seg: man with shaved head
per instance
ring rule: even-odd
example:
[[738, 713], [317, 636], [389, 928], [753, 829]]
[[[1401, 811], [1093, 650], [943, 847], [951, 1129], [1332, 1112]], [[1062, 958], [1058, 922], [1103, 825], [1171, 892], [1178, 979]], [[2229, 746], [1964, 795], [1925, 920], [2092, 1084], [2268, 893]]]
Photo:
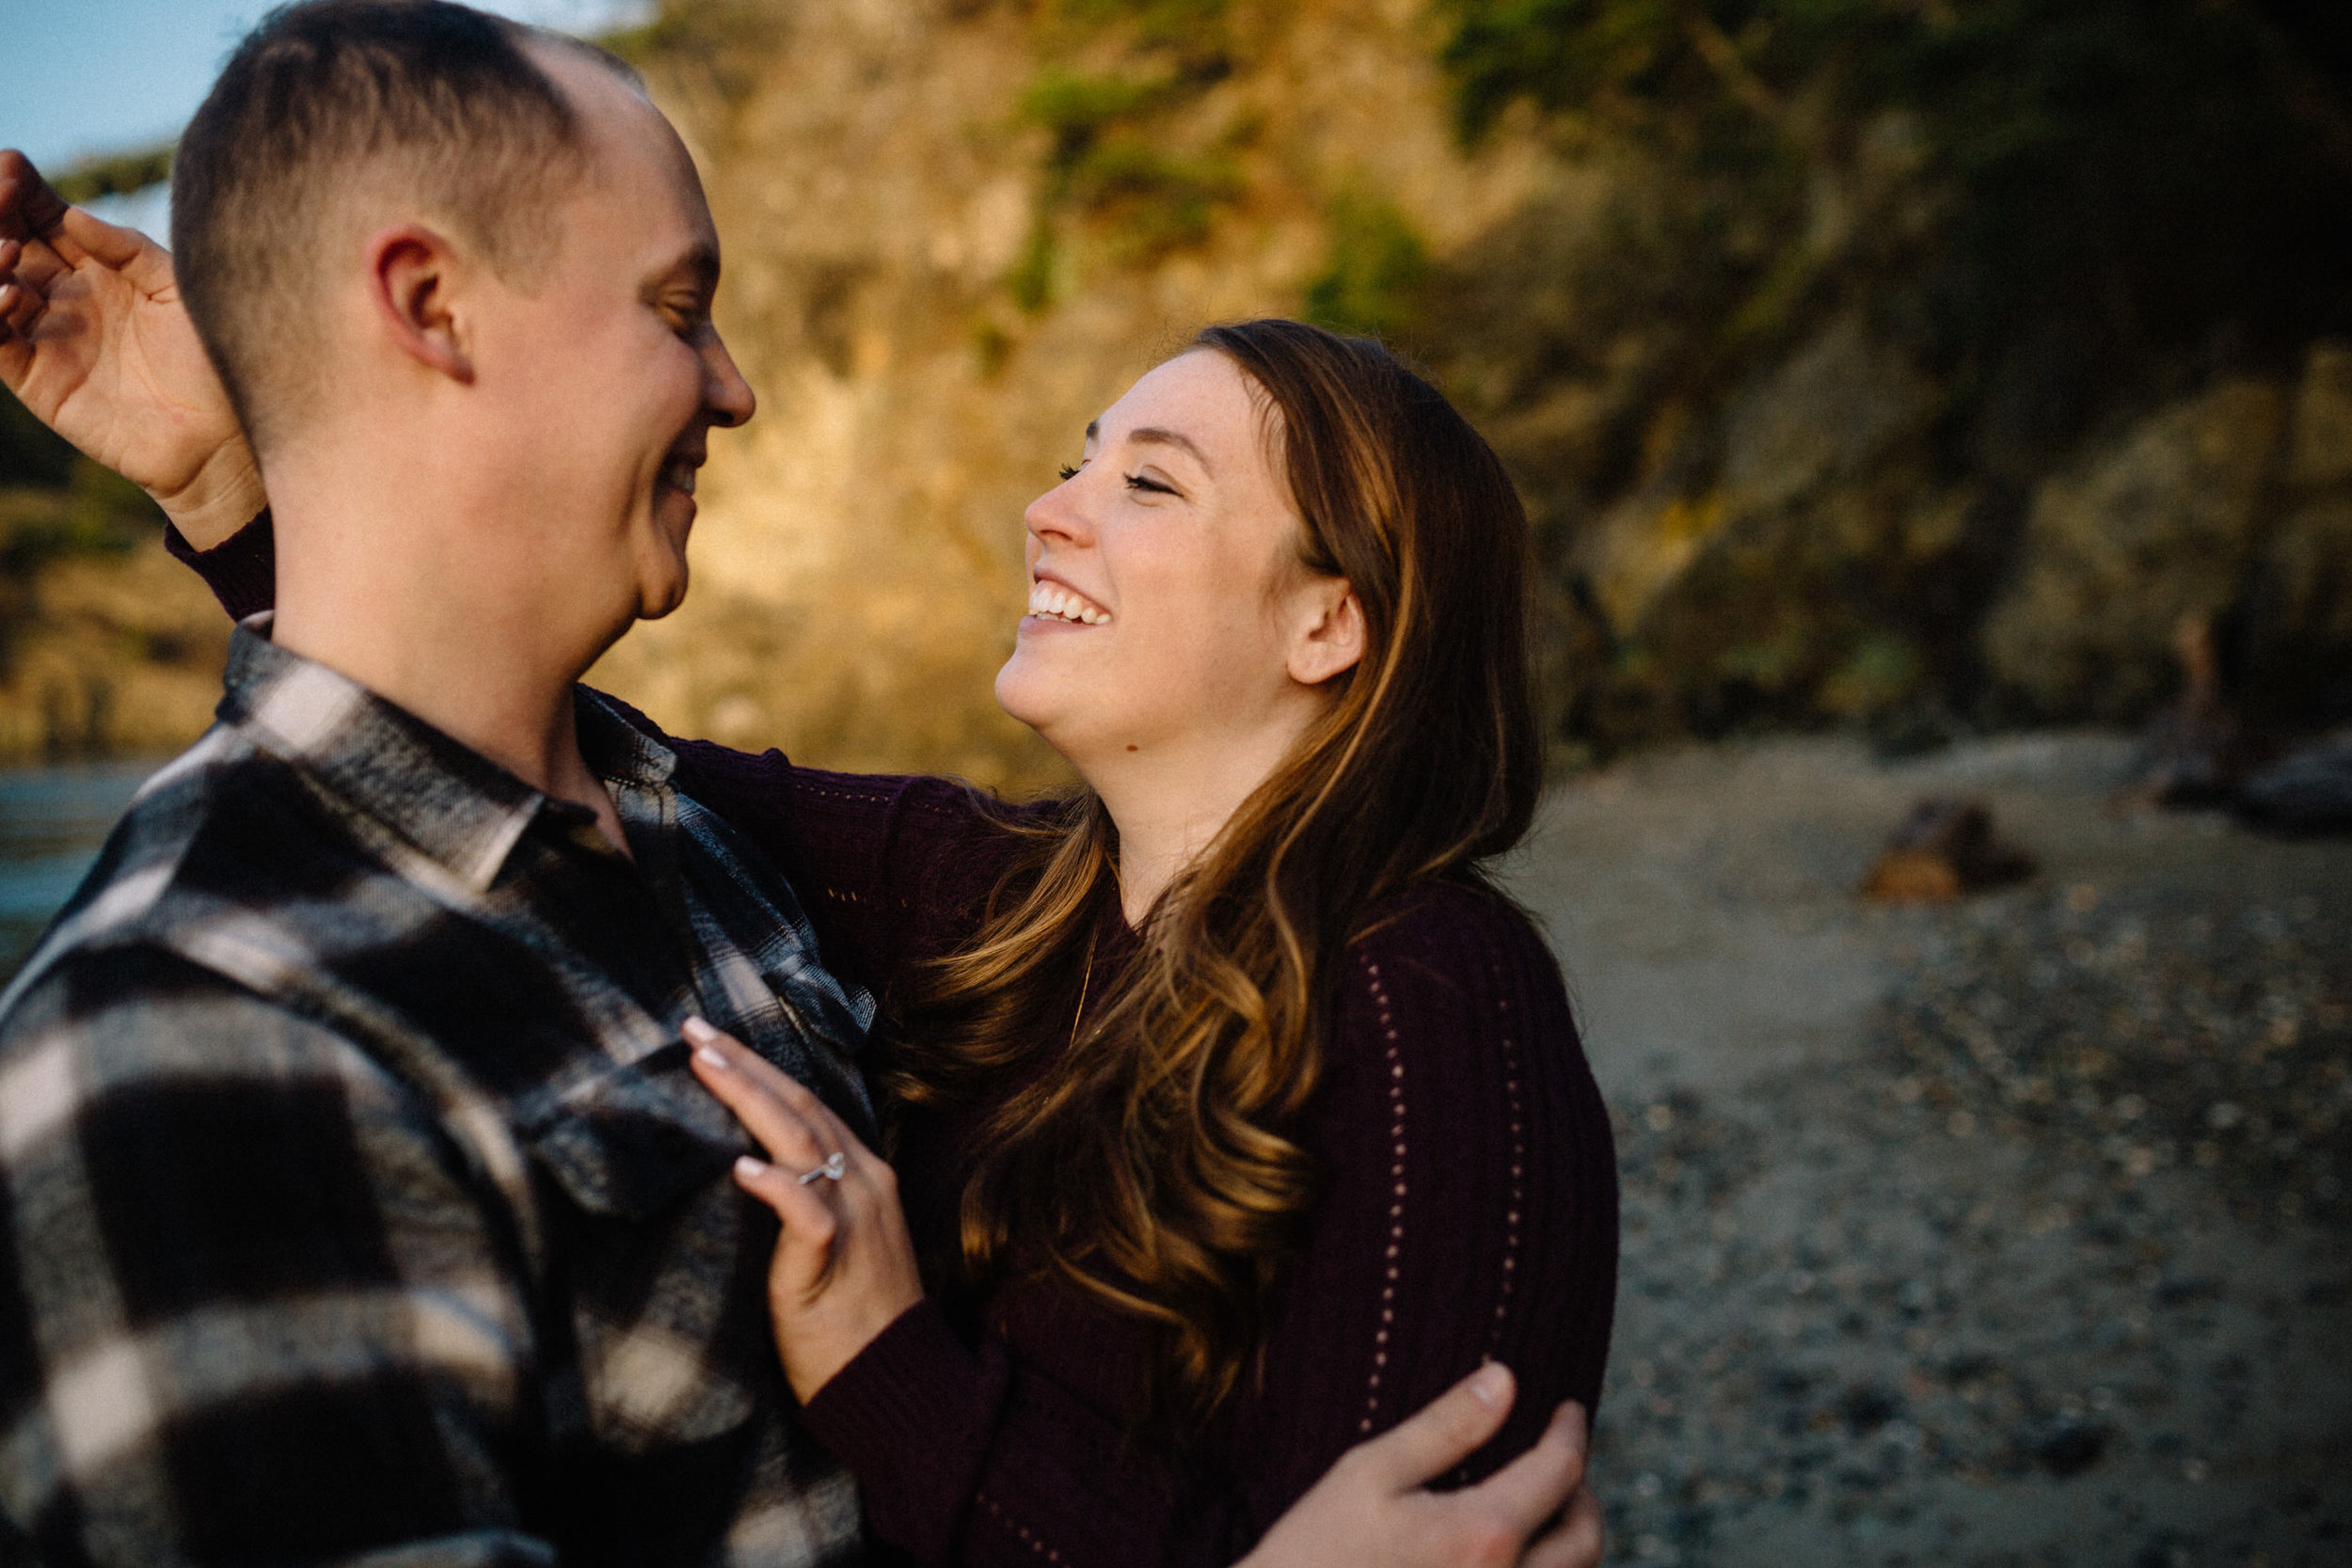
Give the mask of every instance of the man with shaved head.
[[668, 786], [669, 760], [575, 680], [634, 620], [675, 606], [707, 430], [749, 419], [755, 402], [709, 321], [719, 245], [685, 149], [618, 61], [454, 6], [336, 0], [277, 11], [238, 48], [183, 138], [176, 166], [174, 234], [189, 316], [251, 439], [277, 524], [276, 621], [237, 631], [218, 726], [148, 787], [8, 997], [0, 1025], [0, 1164], [7, 1180], [0, 1504], [49, 1561], [846, 1562], [863, 1552], [854, 1484], [792, 1424], [759, 1307], [769, 1233], [726, 1180], [742, 1137], [684, 1071], [683, 1018], [723, 1015], [861, 1124], [869, 1114], [854, 1058], [871, 1004], [825, 972], [792, 891], [735, 834]]
[[[750, 419], [755, 401], [711, 322], [720, 245], [689, 154], [627, 67], [600, 51], [435, 0], [321, 0], [275, 11], [237, 49], [183, 141], [174, 171], [176, 274], [162, 251], [57, 203], [20, 157], [0, 154], [0, 377], [87, 452], [149, 485], [190, 538], [222, 538], [267, 499], [275, 517], [276, 614], [239, 626], [215, 728], [146, 786], [81, 889], [0, 1002], [0, 1561], [104, 1562], [818, 1564], [867, 1560], [852, 1481], [796, 1423], [764, 1317], [772, 1223], [729, 1180], [748, 1140], [688, 1072], [680, 1024], [706, 1016], [805, 1083], [855, 1128], [872, 1129], [857, 1057], [873, 1003], [825, 970], [794, 892], [750, 845], [671, 783], [674, 757], [577, 680], [630, 625], [678, 604], [707, 432]], [[1275, 1528], [1253, 1562], [1437, 1565], [1496, 1547], [1503, 1488], [1548, 1499], [1509, 1532], [1510, 1550], [1570, 1489], [1577, 1449], [1447, 1497], [1419, 1490], [1496, 1430], [1491, 1388], [1467, 1387], [1350, 1458]]]

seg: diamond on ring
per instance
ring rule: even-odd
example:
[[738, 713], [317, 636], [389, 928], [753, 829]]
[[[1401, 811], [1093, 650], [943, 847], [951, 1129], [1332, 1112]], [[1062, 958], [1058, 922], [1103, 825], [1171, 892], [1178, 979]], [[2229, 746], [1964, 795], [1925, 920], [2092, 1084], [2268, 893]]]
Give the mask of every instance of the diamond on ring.
[[799, 1184], [805, 1185], [820, 1179], [840, 1181], [847, 1171], [844, 1151], [835, 1150], [817, 1167], [802, 1174], [797, 1178]]

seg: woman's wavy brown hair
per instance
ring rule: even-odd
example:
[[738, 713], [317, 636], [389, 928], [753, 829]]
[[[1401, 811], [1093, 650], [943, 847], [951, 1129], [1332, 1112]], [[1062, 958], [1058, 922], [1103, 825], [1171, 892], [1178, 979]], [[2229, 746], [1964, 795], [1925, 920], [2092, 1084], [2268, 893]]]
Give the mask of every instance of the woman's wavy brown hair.
[[[1136, 1391], [1148, 1428], [1195, 1431], [1252, 1369], [1270, 1285], [1297, 1244], [1318, 1176], [1288, 1132], [1316, 1086], [1343, 951], [1377, 903], [1428, 878], [1477, 879], [1476, 863], [1518, 841], [1534, 815], [1542, 768], [1524, 653], [1525, 516], [1493, 451], [1435, 389], [1376, 343], [1277, 319], [1207, 327], [1189, 347], [1228, 356], [1261, 394], [1268, 447], [1305, 524], [1298, 553], [1306, 570], [1346, 578], [1361, 606], [1368, 635], [1360, 663], [1333, 681], [1334, 702], [1145, 921], [1140, 958], [1119, 978], [1089, 974], [1101, 900], [1115, 895], [1116, 832], [1101, 801], [1083, 788], [1060, 799], [998, 890], [977, 940], [932, 969], [894, 1029], [889, 1088], [904, 1106], [944, 1106], [1022, 1084], [973, 1140], [961, 1212], [961, 1269], [977, 1280], [1014, 1268], [1054, 1275], [1157, 1329], [1149, 1386]], [[1074, 1035], [1073, 996], [1109, 981], [1086, 1032]]]

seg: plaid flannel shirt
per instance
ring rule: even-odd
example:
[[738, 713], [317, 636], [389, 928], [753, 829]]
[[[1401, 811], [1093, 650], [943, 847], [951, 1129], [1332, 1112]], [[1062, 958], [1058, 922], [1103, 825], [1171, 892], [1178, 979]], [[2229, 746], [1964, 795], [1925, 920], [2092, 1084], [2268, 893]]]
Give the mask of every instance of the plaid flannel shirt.
[[50, 1564], [213, 1562], [834, 1564], [861, 1557], [853, 1481], [794, 1424], [765, 1318], [764, 1283], [774, 1222], [728, 1180], [748, 1140], [689, 1075], [677, 1023], [699, 1011], [796, 1074], [860, 1126], [871, 1116], [853, 1057], [872, 1005], [828, 975], [791, 889], [741, 838], [668, 784], [673, 758], [583, 689], [577, 704], [583, 753], [611, 788], [635, 860], [614, 853], [584, 809], [554, 800], [342, 676], [279, 649], [250, 622], [235, 640], [217, 726], [145, 786], [73, 900], [0, 1003], [0, 1561], [34, 1546]]

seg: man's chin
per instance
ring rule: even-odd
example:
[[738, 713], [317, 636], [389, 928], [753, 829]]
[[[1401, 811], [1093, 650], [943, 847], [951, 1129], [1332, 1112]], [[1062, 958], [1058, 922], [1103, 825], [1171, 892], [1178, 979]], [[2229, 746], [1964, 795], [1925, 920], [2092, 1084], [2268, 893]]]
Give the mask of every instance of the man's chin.
[[689, 583], [689, 574], [682, 561], [675, 573], [659, 581], [648, 583], [641, 593], [638, 620], [653, 621], [664, 618], [679, 608], [686, 598]]

